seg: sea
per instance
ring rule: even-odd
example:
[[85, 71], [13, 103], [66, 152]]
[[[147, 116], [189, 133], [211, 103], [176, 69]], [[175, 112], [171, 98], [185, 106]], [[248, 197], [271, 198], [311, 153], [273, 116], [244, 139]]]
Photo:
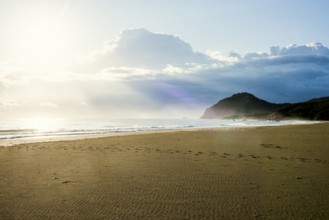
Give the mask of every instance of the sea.
[[151, 131], [181, 130], [210, 128], [227, 128], [242, 127], [265, 126], [277, 126], [310, 123], [306, 121], [291, 120], [287, 121], [255, 120], [243, 120], [209, 119], [127, 119], [104, 119], [72, 120], [67, 120], [51, 118], [33, 118], [29, 119], [5, 120], [0, 121], [0, 146], [2, 141], [8, 140], [31, 139], [57, 137], [74, 137], [113, 134], [132, 133]]

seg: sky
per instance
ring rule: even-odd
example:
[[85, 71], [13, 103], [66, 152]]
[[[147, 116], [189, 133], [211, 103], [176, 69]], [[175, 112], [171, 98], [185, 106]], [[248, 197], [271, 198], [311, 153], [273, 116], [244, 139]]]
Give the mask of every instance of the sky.
[[176, 1], [170, 0], [164, 1], [136, 0], [124, 1], [84, 0], [0, 0], [0, 118], [21, 118], [42, 115], [53, 117], [106, 118], [163, 118], [200, 117], [205, 109], [219, 100], [238, 92], [250, 92], [263, 99], [276, 103], [289, 102], [298, 102], [322, 96], [329, 96], [329, 31], [328, 14], [329, 2], [325, 0], [262, 0]]

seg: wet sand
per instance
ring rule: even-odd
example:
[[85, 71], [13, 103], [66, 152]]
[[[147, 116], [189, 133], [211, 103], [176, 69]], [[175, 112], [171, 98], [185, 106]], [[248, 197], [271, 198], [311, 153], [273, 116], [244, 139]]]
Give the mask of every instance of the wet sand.
[[0, 148], [0, 219], [329, 219], [329, 122], [320, 124], [271, 127], [266, 127], [167, 132], [161, 132], [149, 134], [114, 136], [91, 139], [24, 144]]

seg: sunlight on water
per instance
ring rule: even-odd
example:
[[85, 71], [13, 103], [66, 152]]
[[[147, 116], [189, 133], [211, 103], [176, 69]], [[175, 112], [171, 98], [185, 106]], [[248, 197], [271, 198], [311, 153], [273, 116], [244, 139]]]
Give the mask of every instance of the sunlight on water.
[[40, 117], [32, 117], [20, 119], [20, 121], [21, 127], [39, 131], [49, 131], [56, 130], [60, 129], [63, 125], [64, 124], [64, 120], [59, 118], [55, 118], [43, 116], [38, 116]]

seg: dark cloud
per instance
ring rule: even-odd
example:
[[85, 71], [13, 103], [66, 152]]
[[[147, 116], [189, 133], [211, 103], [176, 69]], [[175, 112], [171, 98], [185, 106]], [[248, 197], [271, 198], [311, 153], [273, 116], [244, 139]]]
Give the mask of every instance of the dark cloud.
[[137, 83], [132, 81], [131, 84], [138, 92], [150, 96], [157, 104], [166, 103], [171, 105], [176, 104], [183, 104], [191, 107], [194, 105], [207, 105], [215, 102], [219, 99], [237, 92], [246, 91], [253, 93], [258, 96], [273, 102], [294, 102], [305, 101], [312, 98], [324, 96], [329, 96], [329, 57], [316, 55], [286, 55], [284, 56], [253, 56], [253, 59], [247, 58], [223, 67], [201, 69], [188, 74], [176, 74], [172, 75], [160, 74], [155, 75], [155, 79], [144, 80], [140, 79]]

